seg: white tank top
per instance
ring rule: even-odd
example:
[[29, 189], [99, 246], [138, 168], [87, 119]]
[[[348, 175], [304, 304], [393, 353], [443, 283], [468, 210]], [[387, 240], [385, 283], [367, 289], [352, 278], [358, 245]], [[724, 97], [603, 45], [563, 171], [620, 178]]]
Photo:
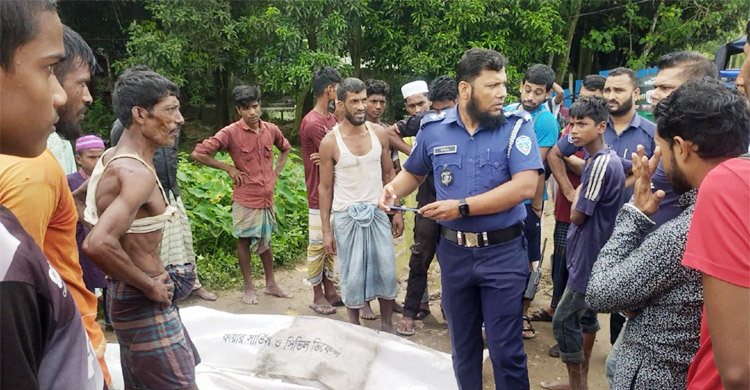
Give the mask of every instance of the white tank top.
[[345, 211], [350, 205], [358, 203], [369, 203], [376, 204], [383, 188], [381, 159], [382, 149], [380, 141], [366, 122], [366, 128], [370, 136], [371, 144], [371, 150], [363, 156], [357, 156], [351, 153], [343, 141], [338, 124], [333, 129], [339, 151], [339, 158], [334, 167], [334, 196], [332, 206], [332, 211]]

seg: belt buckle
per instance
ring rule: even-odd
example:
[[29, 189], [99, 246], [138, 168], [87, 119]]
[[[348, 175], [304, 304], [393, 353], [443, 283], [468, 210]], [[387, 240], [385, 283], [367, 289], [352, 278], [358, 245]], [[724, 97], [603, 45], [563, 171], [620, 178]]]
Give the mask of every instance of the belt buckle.
[[480, 236], [476, 233], [463, 233], [463, 237], [465, 242], [463, 246], [470, 248], [479, 246], [478, 237]]

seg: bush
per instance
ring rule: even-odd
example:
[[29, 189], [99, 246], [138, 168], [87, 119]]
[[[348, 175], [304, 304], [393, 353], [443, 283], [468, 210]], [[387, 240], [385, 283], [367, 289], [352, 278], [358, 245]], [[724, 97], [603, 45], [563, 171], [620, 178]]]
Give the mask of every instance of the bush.
[[[188, 154], [180, 152], [178, 178], [181, 197], [185, 205], [193, 233], [194, 247], [199, 263], [198, 269], [201, 282], [209, 286], [225, 288], [241, 285], [242, 279], [236, 257], [236, 240], [232, 235], [232, 223], [231, 210], [233, 186], [231, 178], [226, 172], [193, 163], [188, 158]], [[293, 150], [275, 186], [274, 197], [278, 231], [272, 238], [272, 244], [275, 265], [290, 266], [296, 262], [307, 246], [307, 203], [303, 164], [297, 152]], [[262, 269], [260, 261], [251, 261], [253, 274], [257, 276]], [[231, 163], [231, 159], [227, 153], [219, 152], [215, 157], [221, 161]]]

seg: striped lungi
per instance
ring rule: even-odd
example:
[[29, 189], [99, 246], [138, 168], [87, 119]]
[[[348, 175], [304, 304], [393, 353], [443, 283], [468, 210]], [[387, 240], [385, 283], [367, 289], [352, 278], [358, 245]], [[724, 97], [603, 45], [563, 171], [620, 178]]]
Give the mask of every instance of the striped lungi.
[[272, 235], [277, 229], [275, 215], [273, 207], [257, 209], [246, 207], [236, 202], [232, 202], [233, 234], [236, 238], [251, 238], [251, 247], [256, 254], [261, 254], [267, 251], [270, 247]]
[[[166, 269], [171, 265], [195, 264], [196, 258], [193, 248], [193, 241], [190, 223], [184, 205], [179, 196], [175, 198], [173, 193], [168, 191], [170, 204], [176, 210], [175, 217], [166, 223], [162, 231], [162, 240], [160, 244], [160, 258]], [[194, 290], [202, 287], [196, 276], [193, 288]]]
[[[334, 281], [334, 271], [335, 255], [330, 255], [326, 254], [322, 244], [323, 240], [322, 227], [322, 222], [319, 209], [309, 209], [308, 218], [308, 230], [309, 238], [307, 250], [307, 262], [308, 276], [310, 283], [314, 286], [318, 285], [322, 282], [324, 274], [328, 280]], [[331, 226], [333, 218], [331, 214]]]
[[177, 306], [173, 304], [165, 308], [160, 304], [149, 299], [139, 289], [110, 278], [108, 291], [110, 302], [110, 316], [120, 347], [121, 363], [125, 387], [130, 388], [177, 389], [195, 385], [195, 366], [201, 361], [198, 353], [181, 321]]

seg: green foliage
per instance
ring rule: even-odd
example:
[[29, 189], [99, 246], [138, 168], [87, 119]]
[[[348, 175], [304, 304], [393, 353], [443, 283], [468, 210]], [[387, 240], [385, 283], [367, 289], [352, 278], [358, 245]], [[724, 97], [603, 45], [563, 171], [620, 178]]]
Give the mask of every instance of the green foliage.
[[83, 134], [94, 134], [99, 136], [105, 140], [109, 140], [109, 135], [111, 126], [115, 119], [112, 109], [101, 98], [97, 98], [89, 108], [85, 115], [85, 119], [81, 122], [81, 126]]
[[[233, 185], [230, 176], [223, 171], [204, 166], [199, 166], [190, 161], [187, 154], [180, 153], [178, 181], [193, 233], [194, 249], [199, 259], [199, 271], [202, 282], [210, 286], [229, 287], [239, 285], [242, 280], [236, 257], [236, 240], [232, 235], [232, 219], [231, 212]], [[307, 245], [307, 203], [304, 170], [300, 157], [292, 152], [276, 184], [274, 198], [278, 230], [273, 236], [272, 243], [275, 264], [289, 266], [296, 262]], [[216, 158], [221, 161], [231, 163], [231, 159], [227, 153], [217, 153]], [[254, 275], [261, 271], [260, 263], [257, 258], [252, 262]]]

